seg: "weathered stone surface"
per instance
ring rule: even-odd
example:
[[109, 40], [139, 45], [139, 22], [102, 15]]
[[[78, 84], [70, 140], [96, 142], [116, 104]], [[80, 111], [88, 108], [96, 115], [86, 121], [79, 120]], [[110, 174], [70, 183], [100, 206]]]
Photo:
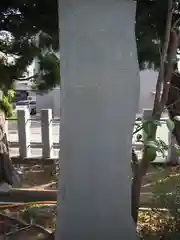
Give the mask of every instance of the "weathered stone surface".
[[61, 62], [61, 126], [60, 135], [61, 139], [59, 188], [58, 205], [58, 213], [56, 235], [56, 239], [71, 240], [106, 240], [136, 239], [135, 227], [132, 221], [130, 210], [130, 202], [131, 170], [130, 166], [131, 152], [131, 139], [134, 121], [138, 105], [139, 93], [139, 79], [134, 26], [135, 16], [135, 3], [130, 0], [81, 0], [77, 1], [71, 0], [60, 0], [60, 40]]

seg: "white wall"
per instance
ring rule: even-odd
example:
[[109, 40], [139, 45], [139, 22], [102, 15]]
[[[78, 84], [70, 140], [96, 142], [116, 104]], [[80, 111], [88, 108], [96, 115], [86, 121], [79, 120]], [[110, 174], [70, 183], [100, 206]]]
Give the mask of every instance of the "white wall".
[[[154, 94], [156, 86], [157, 78], [158, 73], [152, 70], [145, 70], [140, 72], [140, 93], [139, 104], [138, 113], [141, 113], [145, 107], [147, 109], [152, 108], [154, 99]], [[42, 109], [48, 108], [52, 108], [54, 116], [56, 117], [60, 117], [60, 88], [58, 87], [51, 92], [47, 94], [43, 95], [38, 95], [36, 96], [37, 106], [37, 112], [38, 112]]]
[[52, 109], [53, 112], [54, 108], [54, 102], [53, 93], [52, 92], [42, 95], [38, 95], [37, 93], [36, 98], [36, 103], [37, 113], [39, 113], [41, 109], [48, 109], [48, 108]]
[[141, 113], [144, 108], [152, 108], [154, 100], [154, 96], [156, 95], [152, 94], [155, 92], [156, 85], [158, 73], [152, 70], [145, 70], [140, 72], [140, 93], [139, 104], [139, 108], [138, 113]]
[[36, 102], [37, 108], [37, 112], [40, 112], [41, 109], [44, 109], [51, 108], [55, 117], [60, 117], [60, 88], [58, 87], [52, 91], [46, 94], [42, 95], [36, 95]]

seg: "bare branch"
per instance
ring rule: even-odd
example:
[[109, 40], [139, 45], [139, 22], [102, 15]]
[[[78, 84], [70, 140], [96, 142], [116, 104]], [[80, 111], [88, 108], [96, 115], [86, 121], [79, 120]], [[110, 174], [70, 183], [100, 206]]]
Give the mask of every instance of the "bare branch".
[[143, 127], [140, 127], [136, 129], [133, 133], [133, 135], [137, 133], [143, 129]]
[[37, 230], [39, 232], [43, 233], [48, 236], [51, 236], [51, 233], [44, 228], [40, 226], [36, 225], [30, 225], [26, 226], [18, 230], [16, 230], [12, 232], [7, 233], [6, 236], [7, 238], [7, 236], [10, 237], [10, 236], [20, 234], [18, 233], [23, 232], [27, 233], [29, 231], [33, 230]]
[[165, 37], [164, 44], [162, 52], [162, 54], [160, 62], [160, 69], [156, 85], [156, 91], [153, 110], [153, 115], [156, 115], [158, 111], [158, 115], [159, 114], [160, 106], [161, 88], [161, 84], [163, 83], [165, 70], [165, 64], [167, 59], [167, 55], [169, 43], [170, 38], [171, 28], [173, 13], [173, 2], [174, 1], [170, 0], [168, 2], [168, 12], [166, 24]]
[[40, 74], [35, 74], [35, 75], [25, 78], [16, 78], [16, 80], [21, 81], [26, 81], [37, 78], [39, 75]]
[[168, 57], [167, 72], [164, 80], [163, 91], [160, 104], [161, 110], [162, 112], [164, 109], [164, 107], [168, 99], [168, 95], [170, 87], [174, 64], [174, 60], [176, 57], [177, 50], [178, 44], [179, 34], [178, 36], [175, 30], [172, 30], [172, 43], [170, 47], [170, 52]]
[[178, 26], [179, 23], [180, 25], [180, 19], [177, 19], [174, 23], [172, 27], [172, 30], [175, 30]]
[[29, 225], [25, 222], [19, 219], [12, 217], [6, 215], [2, 213], [0, 213], [0, 219], [4, 221], [5, 222], [9, 222], [10, 224], [17, 225], [22, 228], [23, 227], [25, 227]]

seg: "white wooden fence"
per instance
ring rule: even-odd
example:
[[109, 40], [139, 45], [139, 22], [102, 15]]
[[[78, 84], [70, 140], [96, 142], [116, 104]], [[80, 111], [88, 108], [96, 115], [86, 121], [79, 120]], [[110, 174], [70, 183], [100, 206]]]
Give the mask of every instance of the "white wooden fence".
[[[13, 141], [9, 138], [8, 138], [10, 150], [12, 148], [19, 148], [19, 156], [20, 160], [32, 158], [31, 152], [31, 148], [42, 149], [42, 154], [41, 159], [54, 159], [55, 157], [53, 154], [53, 149], [59, 149], [60, 147], [59, 140], [58, 136], [58, 142], [54, 142], [53, 138], [52, 125], [54, 120], [52, 116], [52, 109], [47, 109], [41, 110], [40, 117], [33, 120], [41, 122], [38, 128], [40, 128], [39, 134], [41, 134], [41, 142], [34, 141], [31, 141], [31, 120], [30, 115], [28, 109], [22, 110], [17, 110], [17, 125], [18, 141]], [[172, 144], [172, 137], [168, 130], [166, 126], [166, 121], [168, 118], [168, 116], [161, 118], [162, 126], [158, 128], [157, 136], [164, 140], [169, 147], [165, 159], [159, 156], [158, 156], [156, 160], [161, 162], [163, 161], [167, 161], [173, 157], [171, 156], [178, 158], [173, 149]], [[132, 144], [136, 151], [140, 153], [143, 147], [143, 144], [135, 142], [135, 137], [134, 135]], [[144, 118], [148, 117], [152, 110], [146, 109], [143, 114]], [[56, 119], [56, 121], [60, 121], [60, 119]], [[10, 124], [11, 120], [8, 120]], [[8, 127], [8, 121], [6, 125]], [[59, 128], [58, 133], [59, 135]]]

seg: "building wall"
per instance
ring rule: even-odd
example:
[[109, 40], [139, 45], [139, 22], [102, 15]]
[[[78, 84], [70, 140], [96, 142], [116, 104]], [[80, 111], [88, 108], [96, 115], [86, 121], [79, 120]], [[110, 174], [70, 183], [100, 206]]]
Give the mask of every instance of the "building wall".
[[151, 109], [153, 106], [154, 99], [157, 79], [158, 73], [152, 70], [145, 70], [140, 72], [140, 91], [139, 106], [138, 113], [142, 113], [143, 109]]
[[48, 93], [43, 95], [38, 95], [37, 93], [36, 98], [37, 112], [40, 112], [41, 109], [48, 109], [48, 108], [52, 109], [54, 117], [60, 117], [60, 88], [56, 87], [53, 91], [49, 92]]
[[[145, 70], [140, 72], [140, 92], [138, 113], [142, 113], [143, 109], [151, 109], [153, 105], [154, 99], [154, 94], [156, 86], [157, 77], [158, 73], [152, 70]], [[38, 95], [36, 96], [37, 106], [37, 111], [40, 111], [40, 109], [47, 108], [52, 108], [54, 116], [56, 117], [60, 117], [60, 88], [58, 87], [51, 92], [47, 94], [43, 95]]]
[[[37, 112], [38, 112], [42, 109], [51, 108], [53, 111], [54, 116], [59, 117], [60, 117], [60, 88], [58, 87], [56, 88], [52, 91], [46, 94], [42, 95], [35, 94], [35, 93], [31, 91], [31, 87], [25, 82], [20, 81], [22, 82], [16, 82], [15, 89], [20, 90], [24, 90], [28, 91], [30, 96], [36, 97], [37, 107]], [[152, 108], [154, 99], [154, 94], [156, 86], [157, 77], [158, 73], [152, 70], [145, 70], [140, 72], [140, 93], [139, 104], [138, 113], [141, 113], [145, 107], [147, 109]]]
[[36, 103], [37, 113], [39, 113], [41, 109], [48, 109], [48, 108], [52, 109], [53, 112], [54, 110], [54, 102], [53, 93], [52, 92], [42, 95], [38, 95], [37, 93], [36, 98]]

